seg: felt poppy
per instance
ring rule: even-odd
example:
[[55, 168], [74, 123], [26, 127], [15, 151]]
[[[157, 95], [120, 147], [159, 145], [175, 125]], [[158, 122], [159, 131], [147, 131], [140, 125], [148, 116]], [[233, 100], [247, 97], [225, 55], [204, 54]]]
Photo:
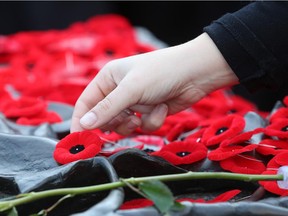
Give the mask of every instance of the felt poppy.
[[222, 160], [219, 162], [220, 166], [225, 170], [227, 170], [235, 173], [252, 174], [261, 174], [264, 170], [265, 172], [266, 167], [262, 161], [250, 156], [251, 155], [244, 155], [240, 154], [242, 155], [236, 155], [232, 157]]
[[4, 115], [8, 118], [28, 117], [42, 112], [46, 109], [47, 105], [47, 103], [43, 100], [31, 97], [26, 97], [24, 96], [14, 100], [9, 100], [2, 104], [2, 108]]
[[279, 108], [273, 113], [272, 114], [270, 117], [269, 121], [271, 122], [269, 123], [272, 123], [280, 119], [288, 119], [288, 108], [286, 107], [281, 107]]
[[[263, 186], [265, 190], [266, 190], [274, 194], [276, 194], [282, 196], [288, 196], [288, 190], [279, 188], [277, 181], [259, 181], [259, 184]], [[276, 170], [267, 170], [263, 172], [262, 171], [262, 175], [276, 175], [278, 169], [274, 169]]]
[[226, 104], [221, 106], [217, 106], [218, 109], [214, 110], [215, 114], [224, 116], [228, 114], [236, 114], [244, 116], [247, 112], [252, 111], [257, 111], [256, 105], [252, 103], [246, 99], [237, 95], [231, 94], [230, 95], [226, 97]]
[[59, 115], [59, 114], [53, 111], [46, 111], [46, 110], [42, 112], [33, 116], [25, 117], [21, 117], [16, 120], [17, 125], [18, 124], [25, 125], [38, 125], [43, 123], [47, 123], [51, 124], [58, 123], [62, 121], [62, 119]]
[[96, 156], [100, 151], [103, 144], [103, 142], [98, 135], [91, 131], [85, 131], [81, 132], [75, 132], [68, 135], [59, 141], [57, 144], [53, 154], [54, 158], [58, 163], [62, 164], [66, 164], [77, 160], [90, 158]]
[[218, 161], [226, 159], [245, 152], [250, 152], [256, 149], [257, 147], [257, 143], [254, 143], [252, 139], [253, 135], [260, 133], [263, 129], [259, 128], [252, 131], [245, 132], [234, 137], [223, 141], [218, 148], [209, 152], [208, 157], [211, 160]]
[[260, 142], [263, 135], [264, 129], [262, 128], [256, 128], [256, 129], [238, 134], [238, 135], [225, 140], [220, 143], [220, 147], [233, 146], [240, 145], [245, 146], [248, 144], [256, 144]]
[[257, 149], [256, 147], [256, 151], [263, 155], [275, 155], [284, 151], [288, 150], [288, 145], [287, 141], [272, 139], [267, 139], [269, 138], [265, 139], [264, 139], [259, 143]]
[[169, 143], [170, 144], [164, 146], [160, 151], [151, 153], [151, 155], [161, 157], [173, 164], [176, 165], [187, 164], [191, 164], [197, 161], [199, 161], [207, 157], [207, 149], [203, 144], [198, 142], [195, 140], [190, 140], [188, 141], [176, 141]]
[[221, 105], [223, 107], [226, 103], [227, 98], [226, 91], [225, 89], [221, 89], [211, 93], [199, 101], [195, 103], [191, 106], [193, 110], [194, 110], [202, 116], [206, 118], [216, 117], [215, 116], [215, 110], [217, 110], [221, 109]]
[[275, 136], [281, 139], [287, 139], [288, 137], [288, 118], [282, 118], [275, 121], [274, 121], [269, 125], [265, 128], [265, 134], [271, 136]]
[[232, 146], [220, 147], [208, 153], [208, 158], [211, 160], [215, 161], [219, 161], [224, 160], [237, 155], [245, 152], [249, 152], [254, 150], [258, 147], [257, 146], [256, 144], [250, 144], [252, 145], [240, 146], [241, 145], [236, 146]]
[[202, 138], [202, 142], [207, 146], [209, 146], [219, 144], [223, 141], [229, 138], [233, 137], [242, 132], [245, 126], [245, 121], [243, 117], [238, 115], [235, 115], [231, 114], [216, 121], [209, 126], [204, 132]]

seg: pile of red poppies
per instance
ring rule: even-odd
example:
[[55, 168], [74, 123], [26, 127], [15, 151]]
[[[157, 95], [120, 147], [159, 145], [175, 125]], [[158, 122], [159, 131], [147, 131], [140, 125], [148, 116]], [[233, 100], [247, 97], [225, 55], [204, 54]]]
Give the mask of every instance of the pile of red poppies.
[[56, 112], [47, 112], [47, 101], [61, 102], [74, 105], [77, 99], [86, 86], [97, 73], [104, 64], [113, 59], [150, 51], [154, 49], [151, 45], [140, 43], [137, 39], [135, 30], [126, 18], [118, 15], [111, 14], [94, 17], [84, 22], [75, 23], [63, 30], [35, 31], [20, 32], [12, 35], [0, 36], [0, 112], [4, 114], [7, 118], [15, 120], [19, 124], [34, 125], [38, 125], [44, 122], [54, 123], [62, 120]]
[[[113, 132], [107, 133], [97, 130], [72, 133], [58, 142], [54, 154], [54, 158], [58, 163], [63, 164], [100, 155], [109, 156], [126, 148], [139, 148], [154, 157], [160, 157], [177, 166], [191, 164], [204, 160], [210, 160], [216, 162], [224, 171], [237, 173], [252, 174], [275, 174], [280, 166], [288, 165], [288, 97], [284, 98], [280, 106], [269, 113], [259, 111], [254, 104], [234, 94], [228, 89], [221, 89], [209, 95], [186, 110], [174, 115], [167, 117], [162, 127], [158, 130], [148, 134], [137, 128], [134, 134], [124, 137]], [[94, 17], [84, 22], [78, 22], [63, 30], [58, 30], [23, 32], [0, 37], [0, 112], [7, 118], [14, 121], [18, 124], [37, 125], [46, 122], [51, 123], [62, 122], [57, 112], [47, 111], [47, 101], [55, 101], [73, 105], [86, 86], [98, 72], [104, 64], [113, 59], [155, 50], [151, 45], [140, 43], [135, 35], [135, 30], [125, 18], [117, 15], [103, 15]], [[268, 191], [281, 196], [288, 195], [288, 191], [278, 188], [276, 181], [263, 181], [258, 183]], [[219, 196], [207, 202], [227, 201], [238, 194], [240, 190], [233, 190]], [[122, 206], [123, 209], [139, 206], [153, 205], [149, 200], [135, 200]], [[204, 202], [204, 200], [187, 200], [194, 202]]]

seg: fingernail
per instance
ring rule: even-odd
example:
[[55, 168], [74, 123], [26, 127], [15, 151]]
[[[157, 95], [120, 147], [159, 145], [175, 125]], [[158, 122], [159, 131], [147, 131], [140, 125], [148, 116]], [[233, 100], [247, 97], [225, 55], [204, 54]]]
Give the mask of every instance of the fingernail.
[[97, 120], [97, 116], [92, 112], [89, 112], [85, 114], [80, 120], [80, 124], [81, 124], [85, 127], [90, 127], [94, 125]]

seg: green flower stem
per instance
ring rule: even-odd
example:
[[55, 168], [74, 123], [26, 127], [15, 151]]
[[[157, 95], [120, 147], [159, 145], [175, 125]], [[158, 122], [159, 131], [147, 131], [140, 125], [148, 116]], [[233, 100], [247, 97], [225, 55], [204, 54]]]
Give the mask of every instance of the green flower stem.
[[121, 181], [91, 186], [82, 187], [68, 188], [55, 189], [38, 192], [34, 192], [28, 193], [22, 196], [20, 193], [19, 197], [21, 198], [17, 198], [10, 200], [0, 202], [0, 212], [2, 212], [17, 206], [35, 201], [41, 199], [56, 196], [68, 195], [68, 194], [72, 196], [77, 195], [91, 193], [101, 191], [109, 190], [121, 187], [127, 186], [127, 183], [133, 185], [137, 185], [142, 182], [154, 180], [163, 181], [177, 181], [181, 180], [202, 179], [224, 179], [231, 180], [248, 181], [275, 180], [283, 180], [283, 175], [252, 175], [231, 173], [221, 172], [189, 172], [185, 173], [179, 174], [174, 174], [154, 176], [133, 178], [134, 177], [123, 179]]

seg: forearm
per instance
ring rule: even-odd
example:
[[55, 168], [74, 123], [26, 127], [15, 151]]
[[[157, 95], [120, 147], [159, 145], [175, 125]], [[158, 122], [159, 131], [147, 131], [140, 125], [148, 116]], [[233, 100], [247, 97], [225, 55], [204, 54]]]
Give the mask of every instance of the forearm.
[[271, 88], [284, 88], [288, 78], [288, 56], [287, 52], [288, 46], [288, 2], [255, 2], [232, 14], [227, 14], [214, 22], [209, 26], [204, 28], [204, 31], [208, 33], [232, 69], [238, 77], [240, 82], [250, 90], [258, 89], [262, 87]]

